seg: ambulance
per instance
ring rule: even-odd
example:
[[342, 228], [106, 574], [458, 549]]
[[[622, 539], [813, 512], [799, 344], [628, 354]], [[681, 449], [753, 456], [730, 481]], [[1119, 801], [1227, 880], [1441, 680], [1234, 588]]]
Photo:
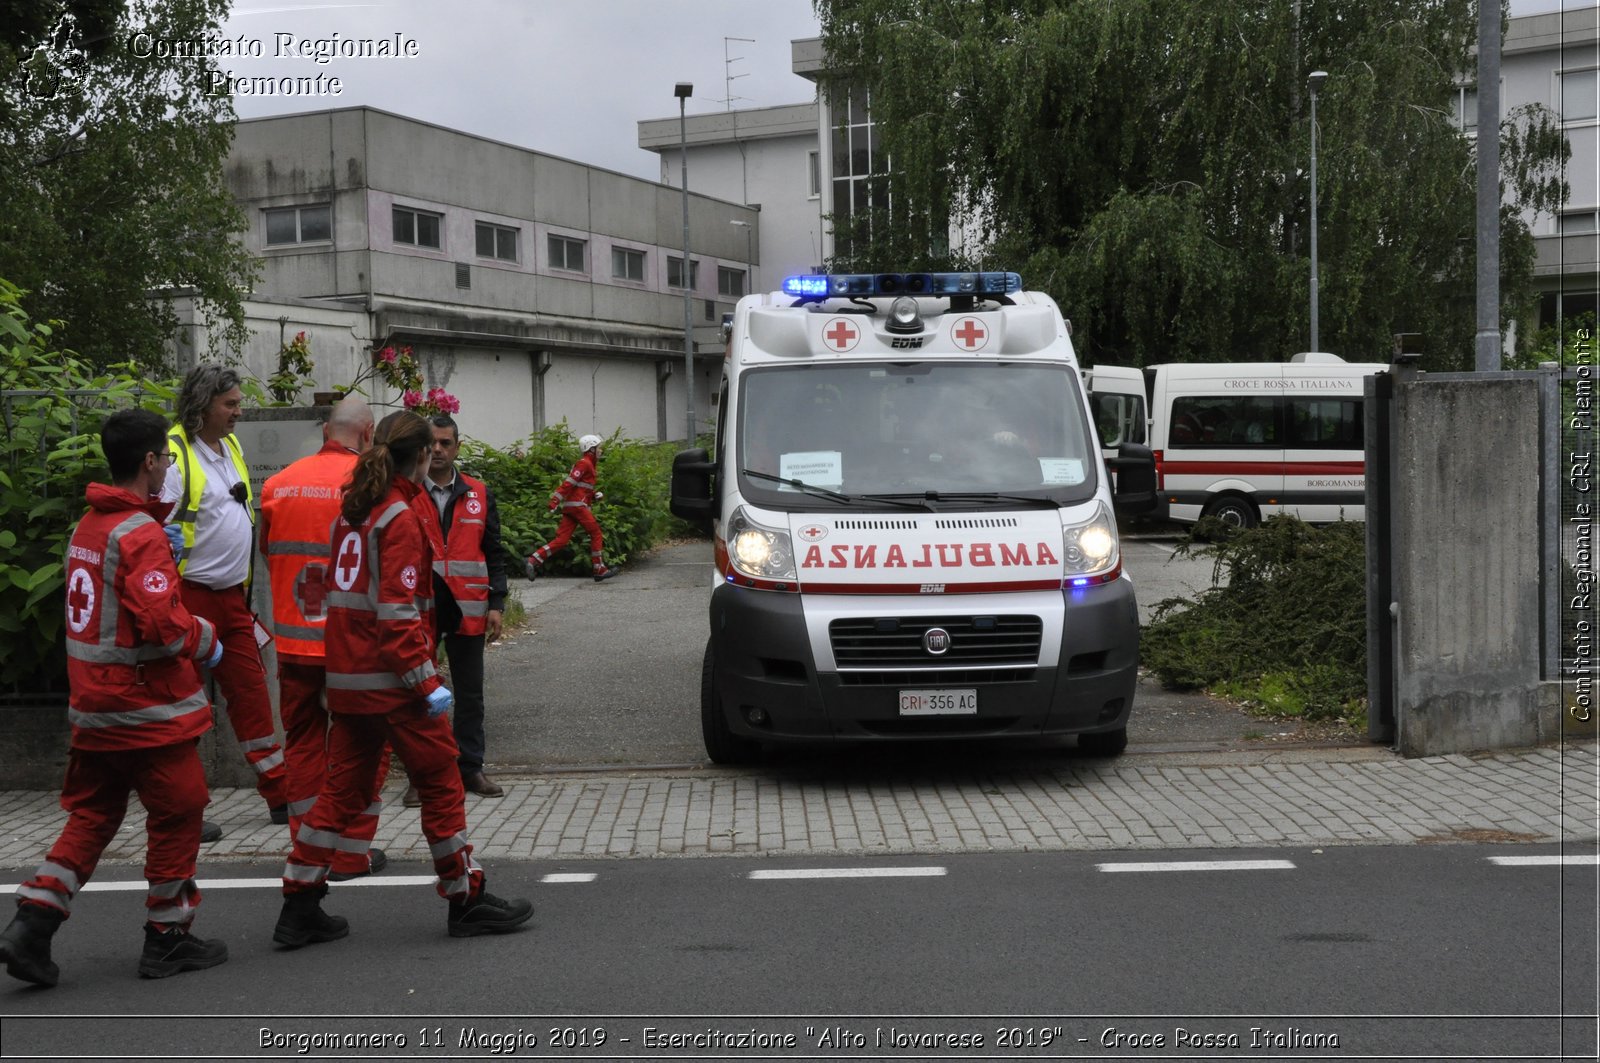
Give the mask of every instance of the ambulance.
[[[725, 328], [728, 346], [719, 392], [713, 450], [684, 450], [674, 459], [672, 512], [711, 527], [714, 543], [710, 630], [702, 668], [701, 723], [707, 753], [717, 763], [747, 762], [766, 744], [1072, 736], [1091, 755], [1115, 755], [1125, 748], [1138, 664], [1139, 624], [1132, 582], [1123, 570], [1112, 493], [1065, 320], [1048, 295], [1024, 291], [1017, 273], [811, 274], [786, 279], [781, 291], [743, 297]], [[1130, 443], [1118, 452], [1126, 505], [1152, 498], [1154, 462], [1146, 447]]]
[[1102, 366], [1090, 371], [1091, 402], [1106, 447], [1118, 438], [1110, 413], [1132, 411], [1148, 395], [1149, 443], [1155, 457], [1158, 486], [1155, 516], [1191, 524], [1208, 515], [1238, 527], [1252, 527], [1270, 515], [1288, 514], [1313, 523], [1364, 519], [1365, 459], [1363, 395], [1366, 377], [1391, 368], [1383, 363], [1349, 363], [1333, 353], [1298, 353], [1285, 363], [1180, 363], [1151, 366], [1141, 370]]

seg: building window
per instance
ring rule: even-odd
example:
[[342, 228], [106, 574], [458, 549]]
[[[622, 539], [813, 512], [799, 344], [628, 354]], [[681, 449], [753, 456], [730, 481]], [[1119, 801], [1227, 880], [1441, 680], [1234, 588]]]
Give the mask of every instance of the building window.
[[1477, 95], [1475, 85], [1457, 85], [1454, 90], [1452, 102], [1452, 120], [1458, 129], [1464, 132], [1475, 131], [1477, 120]]
[[[682, 277], [683, 271], [683, 257], [668, 256], [667, 263], [667, 282], [669, 287], [678, 288], [684, 288]], [[698, 287], [698, 278], [699, 260], [692, 260], [690, 268], [690, 289]]]
[[[832, 131], [832, 213], [843, 220], [859, 214], [870, 227], [872, 213], [890, 210], [888, 176], [890, 165], [881, 148], [870, 113], [870, 96], [867, 90], [859, 87], [850, 90]], [[836, 239], [843, 253], [850, 254], [848, 225], [836, 226]], [[870, 233], [869, 227], [856, 231], [864, 237]]]
[[1569, 122], [1595, 119], [1600, 116], [1600, 82], [1594, 69], [1559, 74], [1561, 119]]
[[263, 210], [266, 246], [274, 246], [325, 241], [331, 240], [331, 207], [327, 204], [312, 205]]
[[813, 150], [808, 153], [808, 198], [818, 198], [821, 193], [821, 176], [820, 151]]
[[395, 243], [435, 249], [441, 249], [441, 214], [395, 206], [392, 211], [393, 225], [393, 239]]
[[1600, 230], [1600, 217], [1595, 210], [1563, 213], [1558, 216], [1557, 232], [1561, 235], [1574, 235], [1595, 233]]
[[644, 276], [645, 252], [638, 250], [613, 247], [612, 252], [612, 270], [614, 278], [643, 282]]
[[718, 293], [723, 296], [736, 297], [744, 295], [746, 290], [746, 271], [718, 266]]
[[548, 239], [548, 263], [550, 268], [581, 272], [585, 270], [585, 241], [551, 234]]
[[476, 244], [476, 254], [480, 257], [499, 259], [503, 261], [516, 262], [518, 258], [518, 229], [479, 221], [475, 224]]

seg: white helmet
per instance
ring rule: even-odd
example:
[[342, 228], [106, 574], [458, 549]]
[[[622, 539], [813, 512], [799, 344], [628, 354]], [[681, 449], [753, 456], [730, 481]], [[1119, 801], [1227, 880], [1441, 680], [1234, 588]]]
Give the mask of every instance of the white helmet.
[[585, 434], [579, 438], [580, 451], [585, 453], [591, 450], [597, 450], [601, 446], [602, 440], [598, 435], [592, 434]]

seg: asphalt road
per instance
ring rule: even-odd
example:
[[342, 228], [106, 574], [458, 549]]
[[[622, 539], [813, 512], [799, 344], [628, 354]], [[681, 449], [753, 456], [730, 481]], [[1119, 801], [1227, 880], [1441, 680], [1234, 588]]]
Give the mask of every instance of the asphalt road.
[[[1596, 888], [1593, 846], [1565, 851], [1587, 866], [1501, 865], [1496, 858], [1557, 857], [1558, 846], [1439, 846], [1156, 853], [965, 854], [933, 858], [598, 861], [490, 867], [495, 892], [534, 897], [539, 909], [528, 929], [497, 939], [450, 940], [424, 866], [397, 866], [366, 884], [335, 887], [326, 907], [352, 921], [348, 939], [290, 952], [269, 942], [278, 906], [276, 864], [234, 868], [236, 888], [208, 887], [196, 930], [229, 943], [228, 964], [154, 983], [135, 978], [141, 882], [132, 891], [89, 894], [55, 940], [64, 980], [52, 991], [0, 984], [5, 1055], [297, 1058], [292, 1043], [261, 1045], [262, 1030], [284, 1038], [336, 1030], [407, 1034], [406, 1058], [494, 1058], [461, 1048], [460, 1031], [534, 1033], [544, 1053], [597, 1056], [755, 1054], [646, 1051], [644, 1027], [698, 1034], [710, 1029], [795, 1034], [799, 1056], [842, 1059], [853, 1045], [869, 1056], [953, 1054], [909, 1049], [893, 1037], [934, 1033], [982, 1035], [990, 1055], [1001, 1037], [1033, 1038], [1008, 1056], [1277, 1055], [1594, 1058], [1594, 1022], [1559, 1017], [1594, 1013]], [[1252, 1044], [1254, 1026], [1286, 1036], [1337, 1037], [1337, 1051], [1287, 1051], [1281, 1043]], [[1179, 1031], [1242, 1039], [1226, 1052], [1182, 1051]], [[137, 879], [137, 868], [112, 867], [95, 885]], [[572, 1032], [568, 1047], [547, 1045], [551, 1028]], [[838, 1050], [816, 1047], [826, 1030], [840, 1030]], [[584, 881], [541, 882], [549, 874], [577, 875]]]
[[[529, 623], [519, 632], [490, 647], [486, 660], [488, 759], [495, 766], [533, 770], [592, 767], [693, 765], [706, 763], [698, 716], [700, 667], [705, 644], [711, 577], [709, 542], [672, 544], [630, 564], [618, 578], [599, 585], [585, 579], [512, 580], [529, 610]], [[1129, 727], [1131, 745], [1151, 751], [1239, 748], [1263, 741], [1294, 741], [1296, 727], [1258, 719], [1237, 708], [1199, 694], [1168, 692], [1148, 676], [1141, 681]], [[1210, 585], [1210, 561], [1174, 558], [1171, 541], [1131, 540], [1124, 543], [1125, 564], [1133, 579], [1145, 620], [1161, 599], [1188, 596]], [[1040, 745], [1022, 748], [983, 747], [982, 756], [1039, 753]], [[963, 743], [956, 754], [970, 762], [975, 748]], [[1048, 748], [1071, 750], [1071, 739]]]

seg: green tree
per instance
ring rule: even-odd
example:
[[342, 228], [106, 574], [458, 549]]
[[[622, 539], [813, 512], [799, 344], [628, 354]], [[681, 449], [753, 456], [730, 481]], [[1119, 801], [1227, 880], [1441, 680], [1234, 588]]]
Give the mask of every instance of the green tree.
[[210, 60], [146, 57], [139, 33], [161, 40], [198, 41], [219, 29], [228, 0], [19, 0], [0, 33], [0, 269], [0, 274], [31, 293], [30, 306], [37, 317], [67, 321], [58, 341], [101, 366], [130, 357], [158, 365], [177, 321], [171, 303], [180, 291], [193, 290], [205, 315], [224, 326], [225, 343], [238, 347], [246, 336], [241, 295], [255, 279], [255, 266], [236, 236], [245, 221], [223, 182], [223, 163], [232, 137], [232, 98], [206, 92]]
[[[1279, 0], [816, 0], [830, 69], [829, 99], [869, 91], [877, 151], [893, 165], [879, 209], [838, 222], [842, 253], [833, 265], [849, 269], [940, 268], [967, 264], [1014, 269], [1061, 304], [1092, 361], [1280, 360], [1309, 342], [1309, 70], [1330, 72], [1318, 98], [1319, 303], [1322, 346], [1357, 360], [1386, 359], [1393, 332], [1421, 332], [1432, 368], [1471, 364], [1475, 197], [1471, 142], [1453, 124], [1452, 102], [1458, 81], [1475, 69], [1476, 0]], [[1509, 318], [1530, 310], [1533, 245], [1518, 210], [1552, 208], [1566, 196], [1560, 172], [1569, 151], [1550, 111], [1532, 107], [1507, 116], [1502, 129], [1503, 173], [1511, 201], [1502, 212], [1502, 305]], [[945, 247], [952, 218], [976, 232], [982, 254], [969, 262]]]

